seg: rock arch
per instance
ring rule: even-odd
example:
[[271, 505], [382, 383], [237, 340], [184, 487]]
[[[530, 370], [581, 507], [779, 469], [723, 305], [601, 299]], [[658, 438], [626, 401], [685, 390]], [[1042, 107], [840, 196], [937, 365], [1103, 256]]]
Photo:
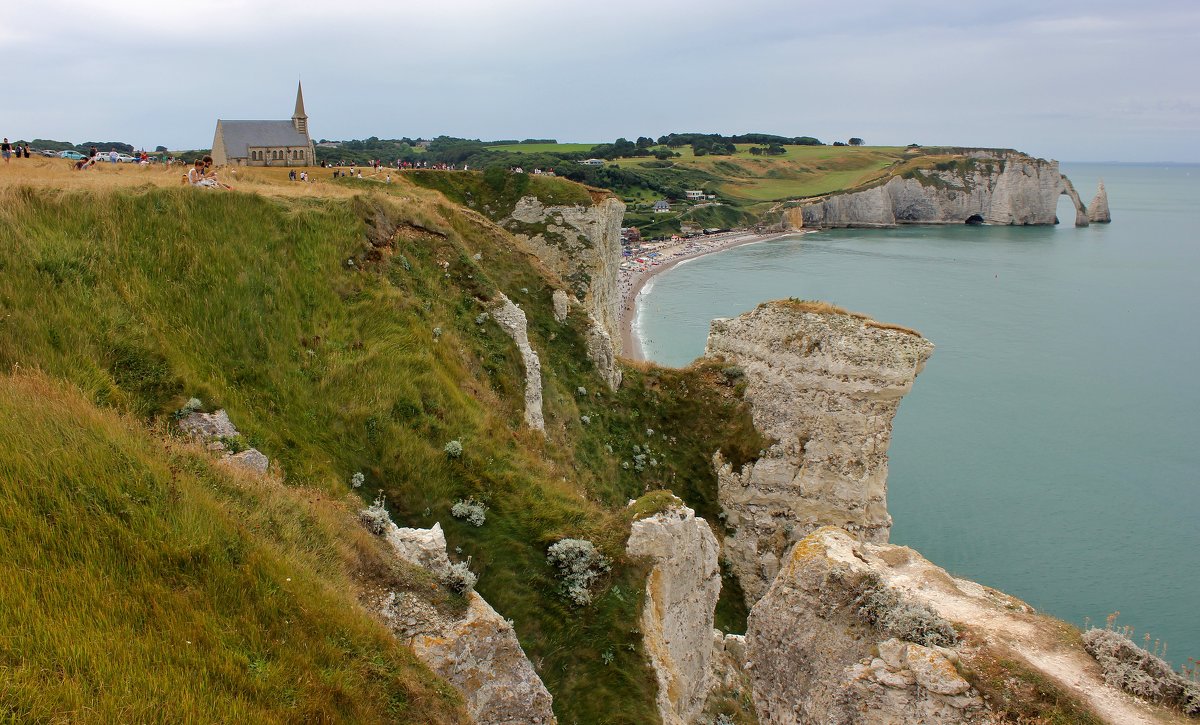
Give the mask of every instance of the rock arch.
[[1076, 214], [1075, 227], [1084, 227], [1089, 226], [1089, 219], [1088, 212], [1077, 192], [1068, 178], [1065, 175], [1060, 177], [1061, 179], [1059, 194], [1068, 196], [1071, 200], [1076, 210]]
[[981, 225], [985, 223], [984, 218], [982, 214], [977, 213], [973, 214], [966, 219], [964, 223], [968, 225]]

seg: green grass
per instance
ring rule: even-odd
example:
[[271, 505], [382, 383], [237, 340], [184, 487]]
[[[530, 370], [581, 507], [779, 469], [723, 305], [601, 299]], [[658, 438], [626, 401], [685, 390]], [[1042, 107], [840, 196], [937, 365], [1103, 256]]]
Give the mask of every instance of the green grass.
[[[629, 523], [623, 504], [647, 490], [669, 487], [715, 523], [715, 481], [709, 458], [718, 447], [735, 460], [754, 456], [762, 445], [737, 394], [713, 371], [630, 370], [622, 390], [609, 393], [586, 358], [586, 322], [575, 314], [565, 326], [553, 320], [550, 283], [504, 233], [403, 180], [389, 187], [353, 182], [377, 194], [347, 199], [278, 199], [246, 194], [203, 194], [187, 189], [80, 192], [9, 189], [0, 197], [0, 370], [34, 369], [78, 387], [84, 400], [157, 426], [192, 395], [228, 411], [247, 442], [268, 454], [292, 485], [341, 498], [354, 471], [365, 473], [364, 500], [383, 492], [397, 524], [424, 527], [441, 520], [449, 540], [480, 575], [479, 590], [502, 615], [513, 619], [523, 645], [555, 698], [561, 722], [642, 723], [655, 721], [654, 684], [636, 630], [645, 572], [622, 556]], [[543, 358], [547, 438], [522, 428], [523, 374], [515, 346], [494, 323], [474, 320], [499, 289], [527, 311], [532, 343]], [[590, 538], [618, 563], [587, 610], [568, 605], [544, 559], [547, 546], [565, 535]], [[136, 588], [78, 602], [80, 617], [98, 618], [136, 607]], [[592, 193], [561, 180], [528, 178], [528, 187], [546, 193], [548, 201], [583, 203]], [[452, 501], [471, 495], [489, 505], [487, 525], [477, 529], [447, 515]], [[652, 445], [660, 464], [641, 473], [621, 468], [635, 443]], [[482, 194], [483, 175], [436, 173], [452, 192]], [[50, 570], [37, 575], [63, 591], [79, 573]], [[39, 434], [16, 450], [59, 450], [64, 445]], [[155, 544], [118, 515], [113, 531]], [[119, 561], [88, 575], [129, 580]], [[227, 640], [207, 639], [220, 659], [238, 656]], [[465, 446], [461, 460], [449, 460], [441, 449], [453, 438]], [[489, 204], [507, 203], [514, 191], [506, 186], [488, 196]], [[30, 636], [53, 637], [50, 620], [41, 620]], [[354, 668], [371, 658], [361, 646], [348, 655]], [[87, 485], [92, 474], [80, 467], [73, 476]], [[245, 566], [244, 577], [276, 575]], [[103, 706], [120, 709], [125, 701], [115, 695]], [[236, 578], [220, 586], [250, 587]]]
[[0, 378], [0, 527], [4, 542], [0, 571], [0, 720], [7, 722], [278, 722], [387, 721], [413, 723], [467, 723], [458, 696], [358, 608], [343, 566], [357, 544], [348, 509], [334, 501], [309, 505], [316, 492], [282, 487], [217, 467], [205, 453], [155, 438], [140, 422], [98, 409], [76, 391], [41, 374], [14, 373]]

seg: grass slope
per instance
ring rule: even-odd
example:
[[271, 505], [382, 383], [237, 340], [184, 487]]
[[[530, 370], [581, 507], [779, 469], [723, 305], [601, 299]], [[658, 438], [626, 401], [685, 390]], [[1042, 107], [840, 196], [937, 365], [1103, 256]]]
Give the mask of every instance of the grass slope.
[[0, 577], [0, 720], [16, 722], [278, 722], [387, 721], [411, 723], [469, 723], [456, 694], [359, 610], [340, 562], [352, 556], [354, 532], [347, 509], [333, 501], [309, 505], [316, 492], [284, 487], [215, 466], [204, 452], [154, 438], [139, 422], [96, 407], [76, 391], [41, 374], [18, 373], [0, 378], [0, 527], [4, 542]]
[[[78, 387], [84, 399], [156, 426], [192, 395], [227, 411], [251, 444], [269, 454], [290, 485], [341, 498], [354, 471], [365, 473], [364, 499], [383, 493], [398, 524], [423, 527], [441, 520], [452, 547], [481, 575], [479, 590], [501, 614], [514, 620], [520, 640], [552, 693], [561, 722], [654, 723], [654, 685], [636, 630], [645, 569], [621, 555], [629, 524], [623, 503], [650, 489], [670, 487], [711, 516], [716, 487], [709, 460], [718, 446], [734, 459], [748, 459], [761, 447], [744, 407], [713, 371], [632, 371], [626, 388], [610, 394], [586, 359], [585, 320], [554, 323], [550, 296], [556, 284], [498, 227], [402, 180], [390, 186], [349, 180], [327, 186], [336, 198], [290, 197], [143, 187], [67, 191], [10, 186], [0, 189], [0, 370], [35, 368]], [[520, 304], [530, 318], [530, 338], [543, 360], [547, 438], [522, 429], [523, 373], [515, 346], [493, 322], [478, 317], [498, 289]], [[567, 535], [593, 539], [618, 563], [587, 610], [567, 605], [545, 560], [546, 546]], [[447, 515], [452, 502], [469, 495], [488, 504], [488, 522], [477, 529]], [[103, 599], [85, 600], [80, 615], [94, 618], [135, 604], [119, 589]], [[660, 465], [623, 468], [635, 445], [651, 444]], [[464, 456], [452, 461], [441, 450], [450, 439], [463, 442]], [[54, 450], [62, 446], [39, 433], [25, 447]], [[723, 615], [724, 626], [736, 630], [745, 615], [734, 608]], [[238, 656], [227, 640], [211, 639], [223, 659]], [[51, 569], [39, 575], [66, 589], [70, 580]], [[114, 530], [134, 537], [137, 529], [117, 518]], [[49, 620], [34, 625], [37, 636], [51, 637]], [[93, 474], [81, 467], [74, 474], [87, 487]], [[313, 605], [308, 612], [323, 612], [337, 603]]]

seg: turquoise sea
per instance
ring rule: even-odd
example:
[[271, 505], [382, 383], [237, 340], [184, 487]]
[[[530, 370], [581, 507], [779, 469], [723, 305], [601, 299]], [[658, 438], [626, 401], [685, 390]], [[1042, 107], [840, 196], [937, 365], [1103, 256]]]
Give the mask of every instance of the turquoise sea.
[[1078, 626], [1120, 610], [1119, 622], [1169, 642], [1168, 658], [1177, 664], [1200, 655], [1200, 165], [1062, 164], [1062, 168], [1088, 202], [1102, 177], [1109, 194], [1114, 223], [1076, 230], [1069, 201], [1061, 197], [1058, 227], [908, 227], [891, 230], [835, 230], [746, 246], [686, 262], [657, 277], [639, 299], [638, 330], [647, 358], [669, 365], [684, 365], [702, 353], [710, 318], [734, 316], [765, 300], [790, 297], [826, 300], [886, 321], [917, 328], [938, 347], [899, 410], [890, 454], [889, 509], [895, 520], [891, 541], [913, 547], [951, 572], [1003, 590]]

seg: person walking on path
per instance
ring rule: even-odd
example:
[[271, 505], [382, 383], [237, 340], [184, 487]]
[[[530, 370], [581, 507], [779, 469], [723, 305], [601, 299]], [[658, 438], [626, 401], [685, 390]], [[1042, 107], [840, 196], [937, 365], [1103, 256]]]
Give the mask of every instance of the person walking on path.
[[2, 155], [3, 159], [6, 164], [10, 162], [12, 151], [12, 146], [6, 136], [5, 138], [4, 136], [2, 144], [0, 144], [0, 155]]

